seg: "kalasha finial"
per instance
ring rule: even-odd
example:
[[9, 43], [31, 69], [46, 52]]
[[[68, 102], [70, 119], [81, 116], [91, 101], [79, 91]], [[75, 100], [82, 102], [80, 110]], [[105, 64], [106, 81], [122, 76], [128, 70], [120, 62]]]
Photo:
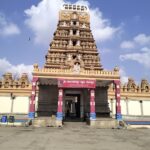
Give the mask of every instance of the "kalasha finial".
[[24, 77], [24, 79], [28, 78], [28, 74], [26, 73], [22, 73], [21, 78], [23, 79]]
[[117, 66], [115, 66], [114, 70], [115, 72], [119, 72], [119, 67]]
[[8, 79], [12, 79], [12, 73], [8, 72], [4, 74], [3, 77]]
[[34, 64], [34, 66], [33, 64], [34, 70], [38, 70], [39, 69], [38, 64]]

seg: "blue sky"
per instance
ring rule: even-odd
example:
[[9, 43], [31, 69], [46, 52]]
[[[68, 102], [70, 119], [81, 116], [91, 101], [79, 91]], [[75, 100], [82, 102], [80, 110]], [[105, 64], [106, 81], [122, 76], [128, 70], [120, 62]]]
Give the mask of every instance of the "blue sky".
[[[130, 77], [134, 78], [136, 82], [140, 82], [140, 80], [144, 78], [150, 80], [150, 21], [149, 17], [150, 11], [150, 0], [110, 0], [95, 0], [81, 1], [69, 0], [66, 2], [72, 3], [76, 3], [88, 5], [90, 10], [91, 20], [91, 27], [100, 53], [101, 61], [104, 69], [111, 70], [116, 66], [119, 66], [121, 75], [123, 81], [127, 81], [127, 78]], [[58, 11], [65, 0], [12, 0], [14, 1], [6, 0], [0, 0], [0, 76], [6, 72], [13, 72], [13, 74], [18, 75], [23, 72], [27, 72], [31, 74], [32, 66], [34, 63], [38, 63], [42, 67], [45, 61], [45, 55], [47, 52], [50, 41], [53, 36], [53, 32], [55, 31], [58, 19]]]

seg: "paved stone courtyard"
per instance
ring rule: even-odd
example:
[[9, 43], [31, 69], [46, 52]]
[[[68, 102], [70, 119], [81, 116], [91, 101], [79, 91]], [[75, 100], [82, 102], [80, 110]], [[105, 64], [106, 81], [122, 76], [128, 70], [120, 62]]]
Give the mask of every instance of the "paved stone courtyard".
[[62, 128], [54, 128], [50, 127], [44, 128], [22, 127], [0, 127], [0, 149], [3, 150], [149, 150], [150, 148], [150, 129], [127, 129], [129, 130], [123, 129], [97, 129], [91, 128], [88, 126], [84, 124], [78, 123], [68, 123]]

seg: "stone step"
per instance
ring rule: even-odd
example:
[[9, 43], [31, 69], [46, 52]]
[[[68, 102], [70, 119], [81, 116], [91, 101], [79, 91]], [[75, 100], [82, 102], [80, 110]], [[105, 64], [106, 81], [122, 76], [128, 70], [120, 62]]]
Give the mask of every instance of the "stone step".
[[87, 127], [88, 126], [86, 122], [64, 122], [63, 124], [64, 128], [74, 129], [78, 129]]
[[[63, 126], [69, 128], [83, 128], [88, 126], [87, 123], [88, 122], [88, 124], [92, 127], [96, 128], [109, 129], [119, 128], [121, 124], [122, 127], [126, 126], [124, 122], [119, 122], [115, 119], [111, 118], [97, 118], [96, 120], [84, 122], [80, 121], [74, 121], [72, 120], [64, 122], [63, 121]], [[55, 116], [51, 116], [53, 117], [39, 117], [33, 120], [32, 125], [35, 127], [55, 127], [62, 126], [62, 125], [58, 125], [57, 121]]]
[[119, 123], [116, 119], [110, 118], [98, 118], [94, 121], [90, 121], [90, 125], [96, 128], [108, 129], [112, 129], [117, 128], [119, 127]]
[[40, 117], [36, 118], [32, 121], [32, 125], [35, 127], [56, 127], [56, 117], [54, 116], [50, 117]]

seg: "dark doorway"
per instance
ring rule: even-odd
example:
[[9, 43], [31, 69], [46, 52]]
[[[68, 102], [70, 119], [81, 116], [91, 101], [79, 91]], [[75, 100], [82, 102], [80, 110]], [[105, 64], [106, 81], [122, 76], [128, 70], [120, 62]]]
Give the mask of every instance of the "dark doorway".
[[57, 113], [57, 109], [58, 105], [57, 106], [58, 101], [57, 96], [58, 98], [58, 89], [56, 85], [39, 85], [39, 89], [38, 102], [38, 106], [37, 113], [38, 117], [50, 117], [51, 115], [55, 115]]
[[77, 99], [77, 102], [75, 103], [76, 115], [77, 118], [80, 118], [80, 94]]
[[65, 97], [66, 97], [65, 102], [65, 121], [76, 121], [78, 120], [79, 122], [80, 118], [80, 112], [81, 114], [80, 109], [80, 94], [66, 94]]
[[78, 41], [73, 41], [73, 46], [76, 46], [77, 42]]
[[75, 30], [73, 30], [73, 35], [76, 35], [77, 31]]

